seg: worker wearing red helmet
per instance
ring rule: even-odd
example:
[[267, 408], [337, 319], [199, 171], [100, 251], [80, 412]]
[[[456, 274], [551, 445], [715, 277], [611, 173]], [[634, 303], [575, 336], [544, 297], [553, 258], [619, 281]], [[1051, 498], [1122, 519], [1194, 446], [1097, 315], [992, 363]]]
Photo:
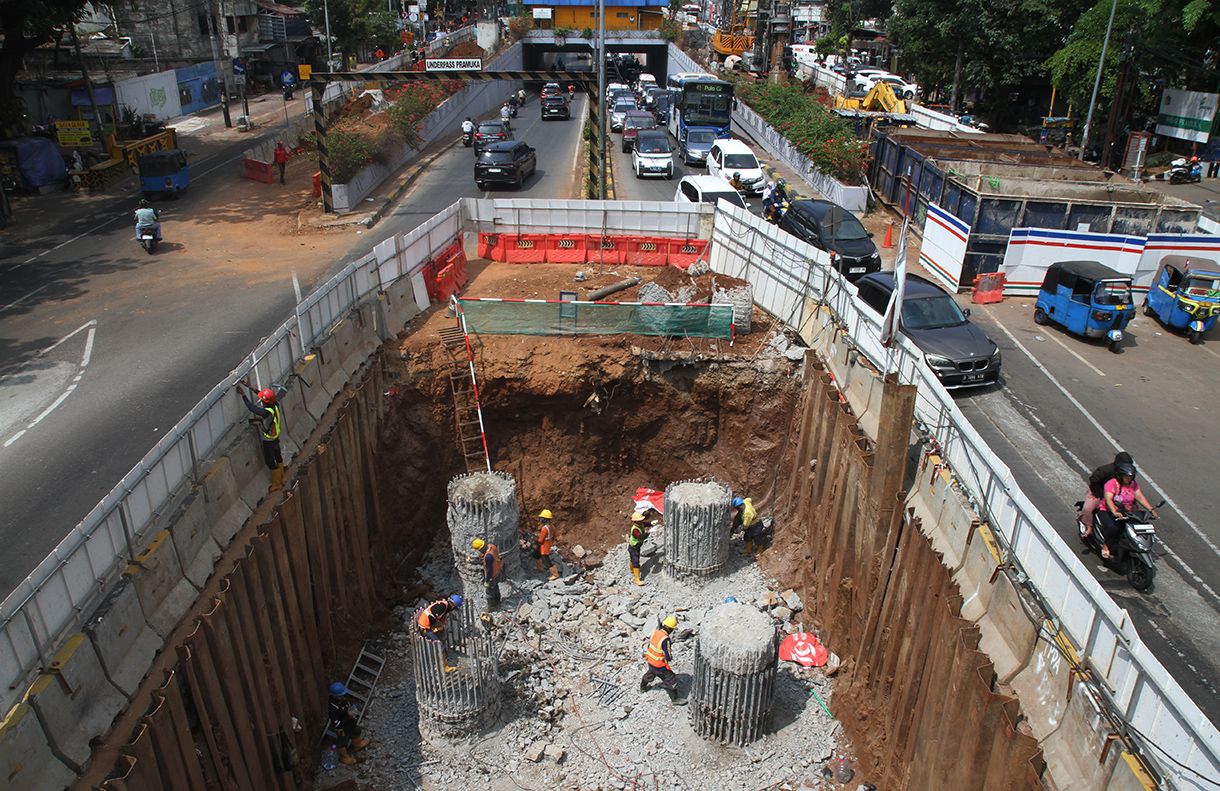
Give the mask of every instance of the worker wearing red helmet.
[[268, 491], [277, 491], [282, 487], [284, 476], [283, 460], [280, 442], [280, 436], [283, 424], [282, 413], [275, 391], [269, 388], [257, 391], [257, 403], [252, 402], [246, 393], [247, 388], [253, 395], [256, 391], [244, 380], [236, 385], [247, 409], [256, 417], [261, 437], [264, 460], [271, 473], [271, 484]]

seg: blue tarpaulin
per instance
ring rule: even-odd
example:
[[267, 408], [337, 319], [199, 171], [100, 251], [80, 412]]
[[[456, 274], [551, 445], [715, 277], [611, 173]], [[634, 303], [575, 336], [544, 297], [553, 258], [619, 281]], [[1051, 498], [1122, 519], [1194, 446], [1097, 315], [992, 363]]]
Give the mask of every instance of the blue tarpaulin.
[[45, 138], [21, 138], [14, 140], [0, 142], [1, 147], [16, 149], [18, 166], [24, 180], [31, 187], [38, 187], [46, 185], [63, 183], [68, 176], [64, 160], [53, 141]]
[[[96, 102], [99, 108], [104, 108], [114, 103], [114, 92], [113, 88], [105, 87], [95, 87], [93, 91]], [[72, 105], [79, 107], [92, 107], [88, 92], [85, 88], [72, 88], [71, 93]]]

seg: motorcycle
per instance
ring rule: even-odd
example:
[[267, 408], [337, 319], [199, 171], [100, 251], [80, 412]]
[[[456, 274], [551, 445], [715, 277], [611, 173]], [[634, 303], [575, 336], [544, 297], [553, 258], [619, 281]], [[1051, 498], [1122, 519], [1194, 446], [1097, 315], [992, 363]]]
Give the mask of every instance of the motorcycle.
[[1180, 158], [1171, 162], [1171, 168], [1168, 174], [1168, 180], [1173, 184], [1193, 183], [1201, 181], [1201, 165], [1197, 161], [1189, 162], [1184, 158]]
[[474, 130], [463, 132], [462, 137], [463, 143], [466, 148], [472, 147], [474, 138]]
[[[1122, 529], [1111, 551], [1110, 563], [1119, 569], [1126, 567], [1126, 576], [1132, 587], [1139, 591], [1146, 591], [1152, 584], [1156, 574], [1155, 557], [1152, 550], [1155, 542], [1155, 529], [1151, 523], [1156, 517], [1152, 513], [1136, 506], [1122, 518]], [[1077, 524], [1081, 542], [1100, 556], [1103, 545], [1100, 514], [1105, 507], [1103, 503], [1095, 512], [1092, 530], [1087, 532], [1078, 515]], [[1074, 505], [1078, 513], [1083, 509], [1084, 501], [1079, 501]], [[1165, 505], [1163, 500], [1156, 508]]]
[[511, 118], [516, 118], [518, 113], [518, 103], [515, 96], [509, 102], [509, 113]]
[[149, 255], [153, 254], [157, 242], [154, 229], [149, 227], [142, 227], [138, 229], [138, 236], [141, 245]]

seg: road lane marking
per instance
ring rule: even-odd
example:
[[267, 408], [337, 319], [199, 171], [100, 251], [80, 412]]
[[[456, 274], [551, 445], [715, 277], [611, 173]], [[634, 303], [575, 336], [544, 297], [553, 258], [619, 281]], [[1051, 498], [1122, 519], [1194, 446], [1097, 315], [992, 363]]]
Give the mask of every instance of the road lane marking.
[[7, 440], [2, 447], [6, 448], [10, 446], [50, 414], [67, 399], [79, 384], [87, 367], [90, 363], [96, 331], [96, 321], [91, 321], [44, 351], [48, 351], [79, 332], [85, 327], [89, 327], [82, 359], [77, 372], [71, 383], [59, 397], [23, 429], [19, 431]]
[[0, 313], [1, 313], [19, 304], [40, 291], [48, 287], [50, 284], [48, 283], [32, 291], [20, 298], [0, 308]]
[[[996, 322], [996, 326], [1018, 347], [1051, 382], [1086, 418], [1113, 447], [1117, 453], [1123, 448], [1117, 441], [1092, 415], [1053, 375], [1002, 323]], [[1192, 521], [1169, 495], [1144, 471], [1145, 481], [1156, 489], [1171, 508], [1178, 513], [1183, 521], [1209, 549], [1220, 557], [1220, 548]], [[1176, 553], [1171, 549], [1166, 541], [1162, 537], [1161, 545], [1209, 595], [1220, 602], [1220, 595], [1214, 590]]]
[[1082, 363], [1091, 369], [1100, 376], [1104, 377], [1107, 375], [1092, 364], [1086, 359], [1074, 350], [1069, 347], [1058, 338], [1048, 332], [1046, 336], [1071, 354]]

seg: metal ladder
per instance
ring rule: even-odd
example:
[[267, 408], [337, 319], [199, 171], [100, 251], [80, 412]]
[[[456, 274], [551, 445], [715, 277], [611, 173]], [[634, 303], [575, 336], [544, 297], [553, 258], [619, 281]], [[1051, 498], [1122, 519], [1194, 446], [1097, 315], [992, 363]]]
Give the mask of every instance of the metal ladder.
[[[357, 723], [361, 721], [372, 697], [386, 660], [381, 654], [373, 651], [373, 641], [366, 641], [346, 682], [348, 697], [357, 702], [357, 714], [355, 718]], [[323, 744], [329, 739], [332, 743], [339, 737], [328, 721], [322, 740]]]
[[457, 325], [442, 328], [439, 333], [443, 346], [450, 356], [451, 368], [449, 376], [455, 408], [455, 418], [459, 448], [463, 455], [468, 472], [491, 471], [484, 437], [482, 419], [477, 387], [474, 376], [473, 355], [462, 320], [459, 315]]

